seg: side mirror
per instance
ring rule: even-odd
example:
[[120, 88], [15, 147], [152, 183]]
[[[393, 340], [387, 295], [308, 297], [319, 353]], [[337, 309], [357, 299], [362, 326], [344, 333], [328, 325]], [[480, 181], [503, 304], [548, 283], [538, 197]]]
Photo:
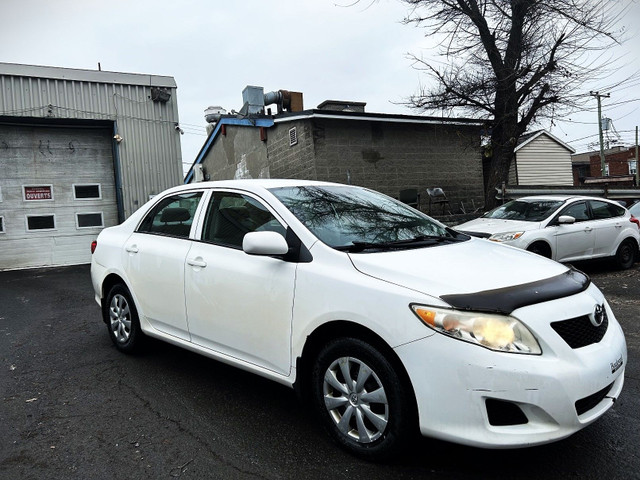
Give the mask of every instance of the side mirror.
[[289, 247], [284, 237], [277, 232], [269, 231], [261, 231], [257, 232], [251, 232], [246, 234], [243, 239], [243, 251], [248, 254], [253, 255], [263, 255], [267, 256], [276, 255], [284, 255], [288, 253]]
[[571, 224], [575, 223], [575, 218], [571, 216], [567, 215], [563, 215], [558, 218], [558, 224]]

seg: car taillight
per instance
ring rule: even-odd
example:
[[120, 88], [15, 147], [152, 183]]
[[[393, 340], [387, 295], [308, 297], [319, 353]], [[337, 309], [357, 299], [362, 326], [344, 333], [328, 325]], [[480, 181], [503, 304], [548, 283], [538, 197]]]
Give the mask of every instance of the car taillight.
[[632, 215], [630, 218], [630, 221], [636, 224], [640, 230], [640, 220]]
[[97, 240], [96, 242], [95, 240], [91, 242], [91, 253], [92, 255], [95, 251], [97, 246]]

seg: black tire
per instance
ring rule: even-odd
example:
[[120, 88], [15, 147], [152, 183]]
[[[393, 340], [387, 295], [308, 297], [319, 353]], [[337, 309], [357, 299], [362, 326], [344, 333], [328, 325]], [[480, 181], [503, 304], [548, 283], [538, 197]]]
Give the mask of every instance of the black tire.
[[133, 353], [140, 350], [144, 341], [144, 335], [141, 329], [136, 308], [129, 291], [123, 284], [117, 284], [111, 288], [103, 304], [102, 314], [111, 339], [116, 347], [121, 351], [127, 353]]
[[619, 246], [614, 257], [615, 262], [618, 268], [624, 270], [628, 269], [632, 267], [635, 261], [637, 248], [635, 243], [631, 240], [624, 240]]
[[[388, 359], [370, 344], [355, 338], [339, 338], [328, 343], [319, 353], [311, 373], [311, 391], [313, 405], [322, 424], [332, 438], [343, 448], [351, 453], [368, 460], [380, 461], [390, 457], [400, 449], [409, 436], [416, 428], [412, 405], [408, 400], [408, 390]], [[343, 370], [344, 366], [351, 377], [351, 381], [344, 379]], [[358, 377], [359, 372], [367, 372], [367, 368], [372, 373]], [[368, 377], [360, 386], [359, 380]]]
[[546, 243], [542, 242], [535, 242], [527, 248], [527, 251], [537, 254], [546, 258], [551, 258], [551, 249]]

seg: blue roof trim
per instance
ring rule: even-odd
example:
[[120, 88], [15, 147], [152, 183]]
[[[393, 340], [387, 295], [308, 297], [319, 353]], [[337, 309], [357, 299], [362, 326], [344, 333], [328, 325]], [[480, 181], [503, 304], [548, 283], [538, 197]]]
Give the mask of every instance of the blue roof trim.
[[272, 118], [257, 118], [253, 119], [229, 117], [222, 117], [200, 151], [196, 159], [191, 166], [189, 171], [183, 182], [188, 185], [194, 174], [193, 167], [203, 161], [220, 132], [222, 125], [229, 125], [255, 127], [271, 127], [275, 124]]

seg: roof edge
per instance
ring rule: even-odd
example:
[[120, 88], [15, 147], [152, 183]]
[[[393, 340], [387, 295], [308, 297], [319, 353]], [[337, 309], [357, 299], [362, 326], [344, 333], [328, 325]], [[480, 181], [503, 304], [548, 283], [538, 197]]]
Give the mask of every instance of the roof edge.
[[577, 151], [576, 150], [546, 130], [542, 129], [533, 135], [514, 149], [514, 153], [517, 152], [525, 146], [527, 145], [537, 138], [544, 134], [546, 135], [568, 150], [573, 154]]
[[0, 62], [0, 75], [43, 78], [72, 81], [82, 81], [98, 83], [110, 83], [147, 86], [177, 88], [174, 77], [157, 75], [134, 73], [127, 73], [98, 70], [78, 69], [59, 67], [4, 63]]
[[480, 119], [437, 117], [432, 117], [412, 115], [375, 113], [365, 112], [350, 112], [313, 109], [299, 112], [293, 112], [285, 114], [280, 114], [274, 117], [274, 123], [282, 123], [295, 120], [315, 118], [338, 119], [368, 121], [376, 121], [396, 123], [417, 123], [466, 126], [480, 126], [484, 125], [488, 122]]

